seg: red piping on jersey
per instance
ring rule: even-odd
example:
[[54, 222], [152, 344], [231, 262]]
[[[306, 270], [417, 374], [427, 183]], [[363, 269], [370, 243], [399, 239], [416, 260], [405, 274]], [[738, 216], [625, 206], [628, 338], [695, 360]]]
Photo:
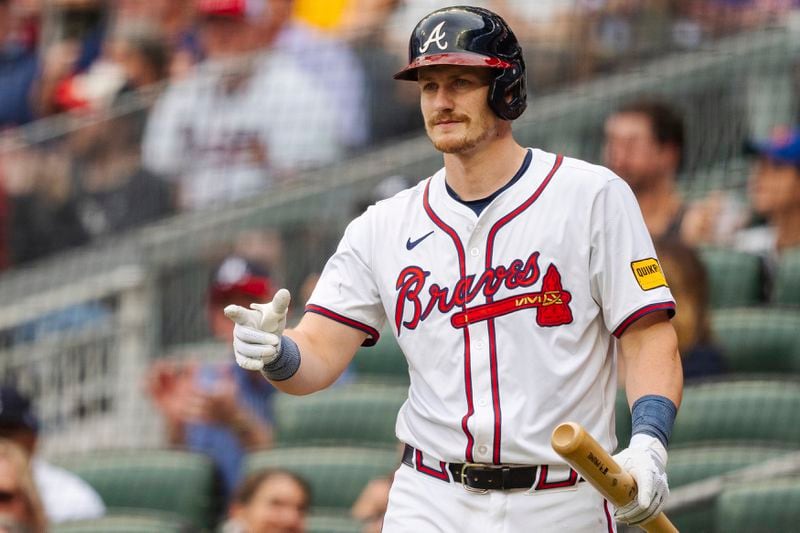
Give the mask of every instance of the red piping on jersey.
[[657, 311], [666, 310], [670, 313], [670, 317], [675, 315], [675, 303], [672, 301], [667, 301], [648, 305], [639, 309], [633, 313], [620, 324], [613, 333], [614, 336], [618, 338], [623, 334], [632, 323], [646, 315]]
[[[469, 328], [463, 328], [464, 338], [464, 373], [465, 391], [468, 409], [462, 420], [461, 427], [467, 438], [465, 457], [467, 462], [473, 462], [473, 454], [474, 438], [469, 430], [468, 425], [469, 418], [474, 414], [474, 408], [472, 392], [470, 347]], [[429, 203], [429, 191], [431, 180], [429, 179], [425, 187], [423, 197], [423, 207], [430, 219], [450, 237], [454, 244], [457, 252], [459, 265], [459, 279], [466, 278], [465, 255], [463, 246], [456, 232], [436, 215]], [[466, 304], [461, 306], [462, 310], [466, 310]]]
[[310, 312], [322, 315], [333, 320], [364, 332], [369, 336], [363, 341], [362, 346], [372, 346], [376, 344], [380, 336], [379, 332], [374, 328], [355, 320], [351, 319], [321, 306], [310, 304], [305, 307], [305, 312]]
[[[502, 418], [500, 397], [497, 352], [494, 318], [490, 318], [487, 323], [489, 342], [491, 382], [494, 417], [493, 461], [496, 465], [501, 463], [501, 434]], [[487, 239], [485, 261], [486, 270], [492, 268], [492, 257], [494, 244], [497, 234], [502, 227], [524, 211], [534, 203], [551, 180], [562, 164], [563, 156], [558, 154], [550, 171], [542, 182], [527, 200], [495, 223], [490, 230]], [[493, 296], [486, 296], [487, 303], [493, 302]]]
[[611, 515], [608, 506], [608, 501], [604, 499], [604, 509], [607, 522], [608, 533], [615, 533], [614, 527], [614, 523], [611, 517]]
[[439, 461], [440, 471], [434, 469], [423, 464], [422, 452], [420, 450], [416, 450], [416, 467], [418, 471], [425, 474], [447, 482], [451, 481], [446, 469], [446, 463], [443, 461]]

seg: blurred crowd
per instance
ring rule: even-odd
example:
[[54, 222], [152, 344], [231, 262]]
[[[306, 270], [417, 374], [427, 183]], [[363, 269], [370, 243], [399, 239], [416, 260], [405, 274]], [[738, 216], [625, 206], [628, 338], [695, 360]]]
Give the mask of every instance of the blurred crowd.
[[[451, 1], [419, 0], [0, 0], [0, 270], [13, 268], [75, 246], [101, 241], [176, 213], [217, 208], [292, 183], [302, 173], [421, 129], [415, 88], [393, 82], [391, 75], [404, 64], [408, 32], [422, 15]], [[634, 192], [680, 310], [675, 320], [686, 379], [726, 373], [725, 359], [710, 330], [709, 274], [698, 250], [718, 246], [758, 255], [764, 266], [763, 303], [771, 302], [772, 276], [783, 255], [800, 250], [800, 132], [791, 116], [767, 138], [751, 139], [743, 149], [751, 164], [746, 191], [715, 191], [702, 198], [686, 197], [680, 186], [687, 145], [683, 111], [672, 102], [648, 98], [623, 103], [604, 119], [601, 162], [626, 180]], [[696, 49], [713, 39], [778, 22], [800, 6], [799, 0], [474, 0], [506, 16], [525, 46], [532, 92], [542, 93], [668, 52]], [[272, 447], [274, 388], [258, 374], [241, 370], [226, 353], [211, 363], [194, 358], [157, 360], [147, 372], [145, 390], [163, 420], [167, 444], [208, 455], [216, 466], [228, 512], [224, 531], [302, 531], [311, 499], [308, 483], [289, 471], [264, 471], [242, 478], [242, 462], [249, 451]], [[28, 400], [6, 387], [0, 394], [0, 531], [6, 522], [26, 524], [34, 531], [49, 521], [100, 516], [105, 508], [93, 490], [36, 456], [37, 423]], [[300, 265], [283, 256], [282, 236], [266, 231], [243, 235], [214, 262], [205, 297], [208, 337], [229, 346], [232, 328], [221, 312], [226, 305], [268, 301], [289, 275], [289, 264], [305, 278], [296, 300], [301, 306], [313, 287], [317, 265]], [[391, 478], [382, 476], [368, 485], [351, 511], [367, 531], [379, 531]], [[407, 177], [391, 176], [367, 193], [351, 214], [412, 184]], [[325, 235], [295, 235], [294, 247], [320, 247]], [[53, 496], [66, 487], [81, 501], [68, 505]]]
[[[460, 2], [438, 0], [17, 0], [0, 0], [0, 269], [23, 264], [75, 246], [104, 239], [180, 211], [205, 209], [270, 191], [274, 186], [290, 183], [304, 170], [319, 167], [394, 138], [420, 130], [414, 86], [394, 83], [390, 75], [404, 64], [409, 31], [421, 16], [436, 7]], [[540, 93], [672, 51], [693, 49], [722, 36], [779, 22], [799, 3], [795, 0], [554, 0], [531, 2], [511, 0], [475, 0], [507, 17], [525, 47], [532, 92]]]

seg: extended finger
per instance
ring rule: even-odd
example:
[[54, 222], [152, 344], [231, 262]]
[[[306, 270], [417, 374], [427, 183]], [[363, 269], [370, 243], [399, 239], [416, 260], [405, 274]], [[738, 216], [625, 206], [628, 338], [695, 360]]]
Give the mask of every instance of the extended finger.
[[254, 327], [258, 328], [261, 316], [259, 312], [236, 305], [229, 305], [225, 307], [224, 312], [225, 316], [240, 325]]
[[287, 312], [291, 297], [289, 291], [284, 288], [278, 290], [272, 300], [272, 304], [274, 312], [278, 314], [284, 314]]

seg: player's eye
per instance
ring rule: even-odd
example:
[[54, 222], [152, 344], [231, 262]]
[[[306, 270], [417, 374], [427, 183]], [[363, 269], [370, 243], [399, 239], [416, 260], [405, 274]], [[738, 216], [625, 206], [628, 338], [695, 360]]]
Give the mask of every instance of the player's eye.
[[434, 91], [438, 88], [436, 84], [432, 82], [422, 82], [421, 87], [422, 91], [426, 92], [430, 92]]
[[470, 87], [472, 84], [471, 80], [470, 80], [463, 78], [457, 78], [453, 83], [453, 87], [456, 89], [464, 89]]

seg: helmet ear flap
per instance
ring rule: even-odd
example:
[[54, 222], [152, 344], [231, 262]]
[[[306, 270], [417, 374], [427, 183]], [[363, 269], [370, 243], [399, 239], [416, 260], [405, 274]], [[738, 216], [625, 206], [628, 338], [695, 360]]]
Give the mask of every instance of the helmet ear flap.
[[524, 66], [514, 61], [512, 68], [502, 70], [495, 78], [490, 86], [488, 98], [491, 109], [501, 118], [505, 120], [515, 120], [524, 112], [527, 106], [527, 87]]

